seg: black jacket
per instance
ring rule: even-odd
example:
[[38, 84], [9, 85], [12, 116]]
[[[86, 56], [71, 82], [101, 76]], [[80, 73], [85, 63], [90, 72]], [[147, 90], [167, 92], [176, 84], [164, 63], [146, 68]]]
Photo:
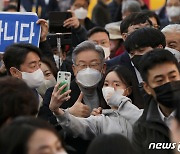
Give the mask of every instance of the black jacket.
[[99, 26], [103, 27], [107, 24], [111, 22], [111, 19], [109, 10], [107, 6], [108, 5], [106, 5], [102, 2], [99, 0], [95, 7], [94, 8], [92, 14], [92, 22]]
[[84, 26], [87, 31], [91, 29], [96, 26], [88, 17], [86, 19], [85, 17]]
[[162, 149], [153, 149], [152, 145], [149, 150], [149, 144], [152, 143], [170, 143], [169, 134], [169, 129], [162, 120], [159, 114], [157, 104], [153, 98], [150, 103], [146, 106], [142, 116], [141, 116], [139, 120], [135, 123], [133, 131], [133, 141], [132, 139], [133, 146], [137, 154], [171, 154], [173, 153], [172, 150]]

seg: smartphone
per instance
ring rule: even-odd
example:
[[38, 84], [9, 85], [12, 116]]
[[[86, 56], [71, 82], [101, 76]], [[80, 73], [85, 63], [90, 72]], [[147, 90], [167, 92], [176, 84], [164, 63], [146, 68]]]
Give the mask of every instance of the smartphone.
[[67, 19], [71, 18], [72, 16], [71, 12], [61, 12], [53, 11], [55, 12], [50, 12], [49, 15], [49, 32], [52, 33], [71, 33], [71, 28], [69, 28], [63, 27], [64, 21]]
[[70, 72], [60, 71], [59, 71], [57, 75], [57, 83], [61, 83], [60, 84], [58, 88], [62, 87], [64, 84], [68, 84], [61, 92], [60, 94], [62, 94], [69, 90], [70, 89], [71, 77], [71, 73]]

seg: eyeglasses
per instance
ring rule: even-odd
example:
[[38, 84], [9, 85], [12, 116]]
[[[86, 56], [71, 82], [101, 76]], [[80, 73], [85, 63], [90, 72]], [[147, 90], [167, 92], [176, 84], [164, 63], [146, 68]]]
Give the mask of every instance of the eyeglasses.
[[92, 63], [88, 65], [87, 65], [83, 63], [78, 63], [80, 64], [74, 64], [78, 67], [80, 68], [78, 69], [84, 69], [88, 67], [90, 68], [97, 69], [100, 65], [102, 63]]

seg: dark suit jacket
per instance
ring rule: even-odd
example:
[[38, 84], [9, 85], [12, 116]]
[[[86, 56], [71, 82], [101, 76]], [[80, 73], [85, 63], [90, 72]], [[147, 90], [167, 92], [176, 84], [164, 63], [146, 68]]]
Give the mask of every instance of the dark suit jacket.
[[106, 60], [107, 69], [111, 68], [113, 66], [120, 65], [125, 66], [133, 72], [133, 74], [137, 75], [136, 74], [134, 68], [131, 63], [131, 60], [127, 52], [125, 50], [123, 54], [122, 52], [122, 54], [107, 61]]
[[137, 154], [173, 154], [173, 152], [171, 148], [167, 149], [153, 149], [152, 146], [150, 150], [149, 148], [150, 143], [170, 143], [170, 137], [169, 135], [170, 131], [169, 129], [162, 120], [159, 114], [157, 106], [157, 103], [153, 98], [150, 103], [146, 106], [142, 115], [136, 123], [134, 124], [133, 133], [132, 143], [133, 147]]
[[93, 23], [94, 23], [99, 26], [103, 27], [110, 22], [111, 22], [111, 19], [109, 10], [107, 6], [107, 4], [106, 6], [103, 2], [99, 1], [98, 2], [94, 8], [92, 14], [92, 19]]

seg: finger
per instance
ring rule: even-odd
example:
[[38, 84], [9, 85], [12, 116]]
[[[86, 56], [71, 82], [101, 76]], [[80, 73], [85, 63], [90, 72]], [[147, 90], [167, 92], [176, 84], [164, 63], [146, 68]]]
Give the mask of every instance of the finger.
[[69, 11], [72, 15], [73, 18], [75, 15], [74, 11], [70, 10], [67, 10], [68, 13]]
[[90, 107], [88, 105], [84, 105], [83, 103], [83, 110], [89, 112], [90, 112]]
[[82, 113], [83, 117], [88, 117], [90, 114], [90, 112], [88, 111], [83, 111]]
[[36, 23], [37, 24], [46, 23], [48, 22], [44, 19], [38, 19]]
[[54, 88], [53, 91], [54, 94], [57, 90], [58, 92], [59, 83], [57, 83]]
[[98, 113], [98, 109], [94, 108], [96, 109], [93, 109], [92, 113]]
[[63, 98], [68, 96], [70, 94], [71, 90], [69, 90], [64, 93], [65, 94], [59, 95], [58, 99], [63, 99]]
[[[61, 92], [68, 84], [63, 84], [65, 85], [61, 86], [57, 92], [58, 93], [60, 94]], [[59, 84], [58, 88], [60, 86], [60, 82]]]
[[102, 109], [102, 107], [98, 107], [98, 110], [101, 111]]
[[64, 21], [64, 24], [71, 22], [73, 19], [71, 18], [67, 19]]
[[78, 102], [82, 102], [83, 97], [83, 93], [81, 92], [77, 100]]
[[64, 101], [68, 101], [70, 98], [70, 96], [68, 96], [62, 99], [63, 103]]
[[72, 26], [74, 24], [71, 22], [69, 22], [65, 24], [64, 23], [63, 27], [67, 27], [68, 28]]

